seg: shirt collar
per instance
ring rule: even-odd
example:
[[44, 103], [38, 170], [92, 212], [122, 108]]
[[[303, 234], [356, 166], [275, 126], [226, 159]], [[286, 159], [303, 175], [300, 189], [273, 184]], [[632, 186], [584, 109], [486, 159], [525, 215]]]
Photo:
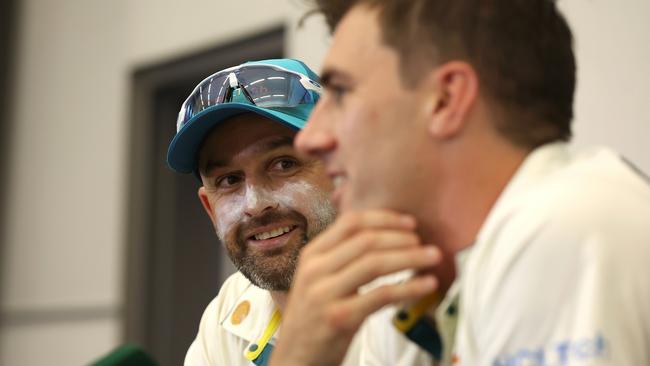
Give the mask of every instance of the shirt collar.
[[[255, 342], [263, 333], [271, 318], [276, 307], [269, 291], [260, 288], [252, 284], [249, 284], [233, 304], [232, 308], [227, 311], [223, 317], [219, 321], [222, 327], [227, 331], [250, 342]], [[248, 301], [250, 308], [247, 314], [237, 325], [233, 320], [233, 316], [238, 307], [241, 303]]]

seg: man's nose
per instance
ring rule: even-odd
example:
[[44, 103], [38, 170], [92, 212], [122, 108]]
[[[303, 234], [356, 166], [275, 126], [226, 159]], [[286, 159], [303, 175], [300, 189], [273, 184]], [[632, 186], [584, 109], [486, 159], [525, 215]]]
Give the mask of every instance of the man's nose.
[[278, 208], [278, 201], [274, 199], [273, 194], [263, 187], [255, 185], [247, 185], [246, 192], [245, 214], [250, 217], [256, 217], [268, 210], [273, 210]]
[[329, 152], [336, 148], [336, 141], [331, 128], [332, 123], [327, 122], [320, 102], [314, 109], [311, 116], [303, 129], [299, 131], [294, 141], [295, 148], [301, 153], [322, 158]]

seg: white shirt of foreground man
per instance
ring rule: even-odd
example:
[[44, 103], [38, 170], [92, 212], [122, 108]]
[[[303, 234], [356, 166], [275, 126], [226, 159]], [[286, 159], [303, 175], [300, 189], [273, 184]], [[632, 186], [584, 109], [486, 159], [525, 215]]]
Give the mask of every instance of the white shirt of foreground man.
[[461, 292], [461, 315], [457, 332], [457, 365], [483, 365], [498, 366], [521, 365], [627, 365], [650, 365], [650, 242], [650, 185], [647, 179], [610, 150], [599, 149], [572, 156], [564, 143], [542, 146], [530, 155], [509, 184], [485, 222], [469, 255]]
[[[650, 365], [650, 268], [647, 264], [650, 253], [650, 230], [641, 230], [650, 226], [650, 187], [648, 179], [609, 149], [595, 149], [571, 155], [565, 143], [555, 143], [538, 148], [529, 156], [508, 185], [485, 222], [474, 245], [459, 254], [457, 279], [439, 308], [430, 310], [446, 343], [442, 365], [530, 366], [635, 365]], [[386, 326], [396, 310], [392, 307], [372, 316], [360, 331], [364, 346], [362, 359], [371, 365], [407, 364], [417, 359], [409, 355], [402, 336]], [[457, 296], [461, 298], [457, 329], [449, 329], [449, 319], [455, 319]]]

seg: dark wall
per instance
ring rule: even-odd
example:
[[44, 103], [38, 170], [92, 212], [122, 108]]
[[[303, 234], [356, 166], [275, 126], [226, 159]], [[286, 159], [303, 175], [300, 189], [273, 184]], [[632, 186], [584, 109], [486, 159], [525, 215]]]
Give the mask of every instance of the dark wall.
[[[11, 123], [13, 100], [12, 96], [13, 78], [13, 70], [15, 59], [15, 44], [17, 28], [17, 14], [16, 1], [12, 0], [0, 0], [0, 257], [4, 250], [5, 221], [6, 215], [7, 180], [8, 176], [7, 173], [10, 149]], [[0, 268], [0, 273], [2, 273], [2, 268]]]
[[15, 56], [16, 22], [16, 5], [14, 0], [0, 0], [0, 169], [0, 188], [4, 188], [6, 165], [7, 160], [8, 130], [10, 125], [11, 109], [11, 89], [13, 64]]

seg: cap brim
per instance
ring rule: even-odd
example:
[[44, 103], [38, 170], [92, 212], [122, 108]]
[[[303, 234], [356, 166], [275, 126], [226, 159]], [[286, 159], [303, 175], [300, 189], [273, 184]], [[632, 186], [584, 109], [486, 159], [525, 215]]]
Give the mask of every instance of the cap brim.
[[201, 112], [185, 125], [181, 131], [174, 137], [168, 149], [167, 160], [169, 167], [178, 172], [183, 173], [193, 173], [196, 169], [197, 155], [203, 141], [215, 126], [226, 119], [244, 113], [253, 113], [265, 117], [282, 124], [290, 128], [298, 130], [304, 127], [306, 121], [302, 119], [276, 110], [261, 108], [253, 105], [242, 103], [228, 103], [212, 107]]

